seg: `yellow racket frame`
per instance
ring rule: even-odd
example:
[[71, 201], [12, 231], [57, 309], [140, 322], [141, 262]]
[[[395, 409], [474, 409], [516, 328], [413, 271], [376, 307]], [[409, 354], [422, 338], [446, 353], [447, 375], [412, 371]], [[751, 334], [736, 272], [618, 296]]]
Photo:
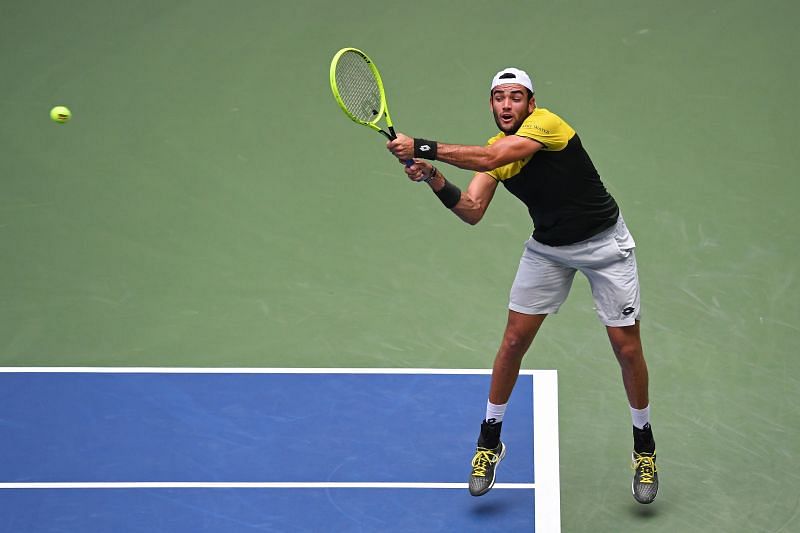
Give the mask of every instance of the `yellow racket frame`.
[[[331, 62], [330, 69], [330, 84], [333, 95], [336, 101], [344, 113], [353, 121], [357, 123], [368, 127], [380, 133], [391, 140], [396, 138], [392, 121], [390, 116], [384, 88], [381, 76], [375, 64], [363, 51], [352, 47], [348, 47], [340, 50], [335, 54]], [[344, 53], [353, 52], [361, 56], [368, 65], [376, 81], [380, 94], [380, 109], [372, 121], [364, 121], [351, 114], [344, 103], [339, 92], [336, 81], [336, 65]], [[384, 116], [389, 132], [385, 131], [376, 124]]]

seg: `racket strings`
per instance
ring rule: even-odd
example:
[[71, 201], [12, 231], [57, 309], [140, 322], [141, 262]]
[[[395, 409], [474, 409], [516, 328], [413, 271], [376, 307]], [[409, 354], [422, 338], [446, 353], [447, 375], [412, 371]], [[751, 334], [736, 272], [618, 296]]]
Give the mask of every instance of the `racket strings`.
[[372, 122], [378, 119], [382, 111], [382, 101], [380, 88], [371, 68], [367, 62], [359, 55], [355, 53], [345, 53], [339, 59], [336, 66], [335, 77], [337, 87], [341, 99], [349, 113], [363, 122]]

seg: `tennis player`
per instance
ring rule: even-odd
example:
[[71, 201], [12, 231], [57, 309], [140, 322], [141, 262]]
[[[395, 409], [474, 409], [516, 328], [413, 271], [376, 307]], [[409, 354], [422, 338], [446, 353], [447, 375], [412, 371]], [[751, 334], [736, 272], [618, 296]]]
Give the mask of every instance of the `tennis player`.
[[[633, 495], [639, 503], [652, 503], [658, 490], [655, 444], [650, 423], [647, 368], [640, 337], [640, 292], [634, 248], [635, 244], [614, 198], [609, 194], [575, 130], [559, 116], [536, 105], [533, 83], [527, 73], [516, 68], [505, 68], [495, 75], [490, 86], [490, 106], [500, 132], [482, 146], [446, 144], [400, 134], [386, 146], [402, 163], [414, 157], [414, 164], [404, 169], [410, 180], [426, 182], [443, 204], [465, 222], [474, 225], [481, 220], [500, 182], [527, 206], [535, 230], [526, 243], [510, 293], [508, 319], [503, 338], [494, 361], [486, 410], [472, 463], [469, 490], [473, 496], [483, 495], [494, 486], [496, 469], [507, 450], [500, 437], [503, 418], [525, 354], [546, 317], [557, 312], [566, 299], [577, 270], [588, 278], [599, 319], [605, 326], [614, 353], [619, 363], [633, 421]], [[465, 192], [447, 180], [441, 171], [425, 160], [435, 160], [476, 172]]]

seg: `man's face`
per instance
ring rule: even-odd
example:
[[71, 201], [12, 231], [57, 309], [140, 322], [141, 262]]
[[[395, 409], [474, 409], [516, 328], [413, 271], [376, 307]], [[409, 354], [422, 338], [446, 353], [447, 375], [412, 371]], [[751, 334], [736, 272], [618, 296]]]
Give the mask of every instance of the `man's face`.
[[492, 91], [490, 102], [495, 121], [500, 131], [508, 135], [513, 134], [518, 130], [522, 123], [533, 111], [535, 107], [535, 98], [528, 99], [528, 92], [527, 88], [519, 84], [506, 84], [495, 87]]

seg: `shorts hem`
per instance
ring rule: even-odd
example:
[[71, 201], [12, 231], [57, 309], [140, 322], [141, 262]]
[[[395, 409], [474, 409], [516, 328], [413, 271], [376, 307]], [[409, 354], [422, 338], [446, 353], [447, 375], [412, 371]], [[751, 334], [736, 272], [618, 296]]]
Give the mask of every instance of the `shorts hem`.
[[558, 313], [559, 308], [544, 308], [546, 309], [527, 307], [511, 303], [509, 303], [508, 308], [509, 310], [528, 315], [535, 315], [546, 314], [546, 315]]
[[612, 327], [623, 327], [630, 326], [634, 325], [637, 320], [639, 320], [639, 317], [632, 317], [619, 320], [605, 320], [601, 319], [605, 326]]

